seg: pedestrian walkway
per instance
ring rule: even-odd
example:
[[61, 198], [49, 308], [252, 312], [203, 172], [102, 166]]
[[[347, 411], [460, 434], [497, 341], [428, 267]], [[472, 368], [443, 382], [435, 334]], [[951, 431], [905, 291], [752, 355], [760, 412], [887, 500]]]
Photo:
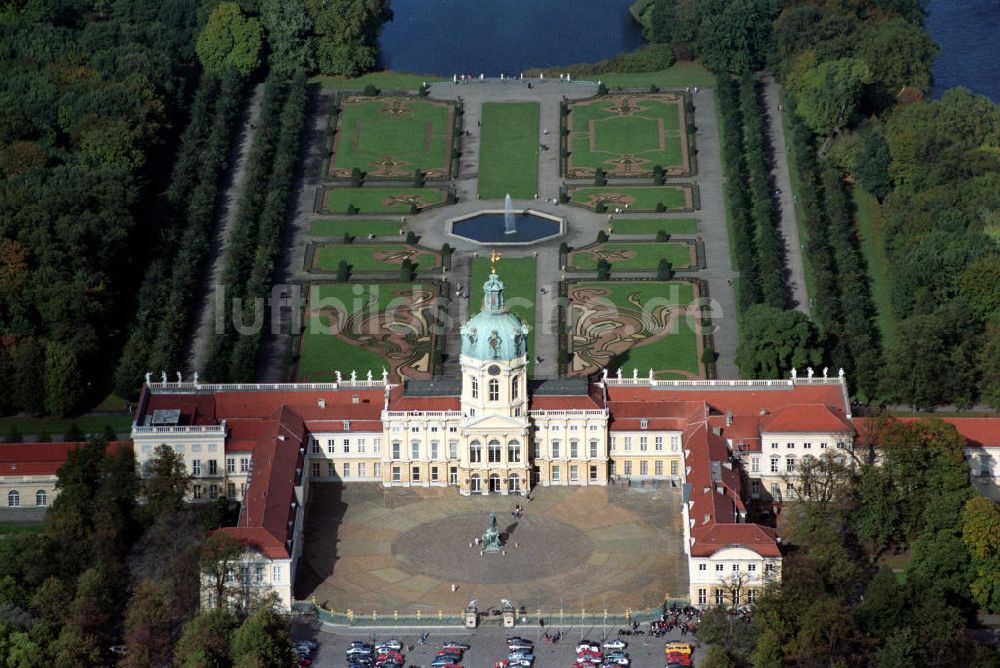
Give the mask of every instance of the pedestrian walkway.
[[763, 78], [765, 112], [768, 118], [773, 160], [772, 178], [776, 188], [776, 207], [780, 222], [779, 226], [785, 245], [785, 259], [791, 303], [794, 308], [809, 316], [811, 310], [807, 293], [802, 252], [803, 247], [795, 217], [795, 204], [789, 170], [789, 156], [782, 123], [781, 88], [770, 75]]

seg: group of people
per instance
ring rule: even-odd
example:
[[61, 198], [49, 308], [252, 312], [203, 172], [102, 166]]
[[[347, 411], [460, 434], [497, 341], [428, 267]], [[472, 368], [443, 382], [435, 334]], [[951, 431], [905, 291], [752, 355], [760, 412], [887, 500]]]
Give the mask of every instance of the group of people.
[[523, 509], [521, 505], [517, 504], [511, 514], [514, 518], [519, 520], [523, 514]]
[[661, 637], [675, 629], [679, 629], [682, 635], [693, 634], [697, 629], [702, 612], [701, 610], [692, 606], [679, 607], [675, 605], [663, 613], [659, 619], [650, 622], [650, 634], [656, 637]]

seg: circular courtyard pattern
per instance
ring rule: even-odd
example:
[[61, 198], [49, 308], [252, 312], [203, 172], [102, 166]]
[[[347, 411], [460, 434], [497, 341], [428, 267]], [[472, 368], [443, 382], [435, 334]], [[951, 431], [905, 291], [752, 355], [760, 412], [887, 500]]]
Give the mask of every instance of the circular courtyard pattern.
[[[303, 549], [296, 576], [295, 598], [315, 601], [331, 610], [386, 614], [458, 614], [468, 601], [476, 599], [481, 607], [499, 606], [501, 598], [551, 616], [559, 612], [647, 610], [659, 606], [665, 598], [685, 595], [689, 586], [681, 536], [680, 491], [667, 485], [648, 485], [623, 489], [601, 486], [536, 488], [529, 503], [522, 497], [485, 496], [461, 497], [454, 488], [383, 488], [375, 483], [318, 483], [310, 486]], [[510, 512], [520, 502], [525, 515], [509, 533], [518, 546], [508, 549], [507, 555], [481, 555], [467, 544], [485, 530], [489, 511], [496, 511], [501, 532], [514, 523]]]
[[483, 513], [466, 513], [422, 524], [401, 535], [392, 545], [392, 553], [403, 567], [418, 573], [441, 579], [488, 584], [516, 582], [553, 576], [586, 562], [592, 553], [592, 545], [584, 532], [556, 519], [528, 514], [517, 520], [506, 514], [510, 522], [504, 523], [504, 513], [498, 513], [498, 527], [507, 540], [505, 553], [480, 555], [478, 549], [468, 544], [483, 533], [487, 519]]

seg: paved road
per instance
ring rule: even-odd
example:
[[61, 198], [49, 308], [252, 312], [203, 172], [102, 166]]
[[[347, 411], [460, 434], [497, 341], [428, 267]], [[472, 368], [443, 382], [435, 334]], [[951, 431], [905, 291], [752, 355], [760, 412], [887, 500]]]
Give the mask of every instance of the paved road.
[[[460, 628], [429, 629], [429, 637], [425, 645], [416, 644], [423, 629], [361, 628], [349, 628], [326, 626], [300, 620], [293, 624], [293, 638], [315, 640], [320, 646], [310, 657], [318, 668], [339, 667], [345, 665], [345, 651], [352, 639], [366, 641], [396, 639], [404, 644], [404, 655], [408, 666], [429, 666], [442, 643], [451, 640], [468, 644], [471, 648], [464, 656], [462, 665], [468, 668], [493, 668], [496, 661], [506, 657], [506, 638], [515, 635], [534, 641], [535, 668], [561, 668], [572, 665], [576, 658], [575, 646], [581, 638], [599, 642], [606, 636], [603, 626], [568, 626], [561, 628], [562, 638], [555, 644], [540, 639], [543, 632], [537, 625], [520, 627], [508, 630], [495, 626], [483, 626], [473, 631]], [[656, 668], [664, 664], [664, 646], [667, 641], [675, 640], [695, 642], [691, 636], [682, 636], [676, 631], [662, 638], [635, 636], [623, 638], [629, 642], [626, 651], [636, 668]], [[693, 656], [695, 666], [701, 665], [704, 655], [702, 650], [696, 649]], [[617, 637], [617, 627], [608, 626], [608, 637]], [[548, 632], [556, 630], [547, 625]]]
[[773, 154], [773, 168], [772, 175], [776, 188], [780, 191], [777, 195], [776, 208], [780, 218], [780, 230], [785, 243], [785, 260], [792, 307], [808, 315], [810, 308], [806, 287], [801, 242], [795, 218], [794, 202], [788, 162], [789, 156], [784, 134], [780, 108], [781, 86], [769, 75], [762, 79], [764, 86], [765, 113], [769, 121], [770, 137]]
[[714, 344], [718, 355], [717, 370], [719, 379], [736, 379], [740, 377], [735, 361], [738, 338], [736, 302], [732, 282], [738, 276], [731, 264], [723, 191], [723, 176], [720, 154], [719, 131], [713, 89], [699, 89], [694, 95], [698, 174], [696, 180], [700, 188], [701, 210], [698, 216], [701, 235], [704, 241], [707, 269], [696, 274], [708, 281], [715, 318]]
[[210, 254], [213, 258], [210, 271], [205, 278], [201, 292], [203, 299], [197, 307], [195, 320], [198, 324], [189, 351], [186, 372], [190, 374], [203, 369], [213, 330], [216, 296], [226, 259], [231, 231], [235, 223], [240, 201], [245, 190], [247, 161], [259, 118], [265, 85], [261, 83], [254, 88], [248, 107], [244, 114], [244, 121], [236, 148], [234, 167], [219, 215], [220, 220]]

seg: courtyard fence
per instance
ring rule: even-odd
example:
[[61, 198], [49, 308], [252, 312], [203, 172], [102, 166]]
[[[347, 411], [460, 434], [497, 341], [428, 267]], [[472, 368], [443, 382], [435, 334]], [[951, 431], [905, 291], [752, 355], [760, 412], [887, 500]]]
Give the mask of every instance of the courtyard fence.
[[[293, 604], [293, 612], [313, 616], [323, 623], [338, 626], [361, 627], [421, 627], [464, 626], [464, 616], [462, 612], [440, 610], [418, 611], [414, 613], [391, 611], [329, 610], [311, 601], [298, 601]], [[545, 609], [525, 610], [517, 615], [516, 622], [518, 626], [538, 626], [543, 623], [546, 628], [585, 626], [625, 626], [635, 622], [644, 624], [659, 618], [667, 608], [691, 605], [687, 601], [669, 600], [661, 607], [638, 611], [627, 608], [623, 610], [595, 610]], [[501, 615], [489, 615], [486, 610], [479, 610], [479, 626], [501, 625], [502, 619]]]

